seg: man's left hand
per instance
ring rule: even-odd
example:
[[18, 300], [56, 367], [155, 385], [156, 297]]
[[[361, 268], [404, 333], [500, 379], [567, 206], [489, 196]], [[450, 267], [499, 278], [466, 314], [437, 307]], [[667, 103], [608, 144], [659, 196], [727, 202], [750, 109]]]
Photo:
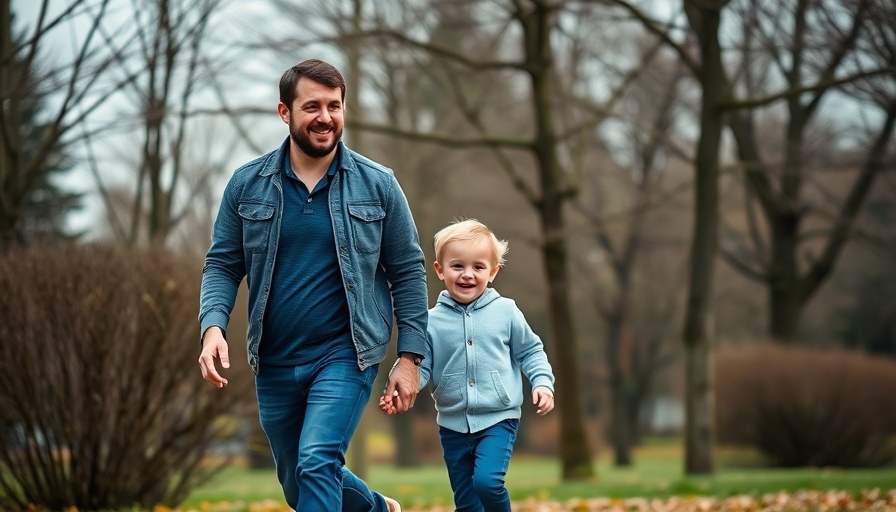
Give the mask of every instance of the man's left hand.
[[383, 394], [384, 400], [388, 402], [391, 398], [392, 405], [389, 414], [396, 414], [405, 412], [413, 407], [418, 391], [420, 379], [419, 367], [414, 364], [412, 355], [402, 353], [388, 378], [387, 386]]

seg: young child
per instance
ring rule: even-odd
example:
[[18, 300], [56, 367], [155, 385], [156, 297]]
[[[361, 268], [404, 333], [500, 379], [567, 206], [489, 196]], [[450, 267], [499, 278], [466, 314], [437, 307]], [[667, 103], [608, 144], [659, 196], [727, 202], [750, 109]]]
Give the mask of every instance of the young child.
[[[534, 333], [513, 300], [503, 297], [494, 289], [488, 287], [504, 263], [508, 242], [499, 240], [483, 223], [471, 219], [450, 224], [435, 235], [435, 272], [446, 285], [435, 306], [429, 310], [426, 351], [420, 369], [420, 390], [432, 380], [440, 437], [457, 511], [509, 512], [511, 508], [510, 496], [505, 486], [505, 477], [516, 438], [523, 399], [521, 372], [527, 376], [532, 388], [532, 401], [539, 415], [545, 415], [554, 408], [554, 377], [540, 338]], [[394, 414], [393, 400], [382, 396], [379, 407], [387, 414]]]

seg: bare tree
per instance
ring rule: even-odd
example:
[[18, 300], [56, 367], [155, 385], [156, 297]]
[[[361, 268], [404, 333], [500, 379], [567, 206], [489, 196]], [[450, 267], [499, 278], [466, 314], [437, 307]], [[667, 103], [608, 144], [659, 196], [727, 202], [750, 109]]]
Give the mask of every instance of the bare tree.
[[[749, 95], [743, 99], [732, 99], [728, 122], [737, 144], [737, 152], [748, 189], [749, 230], [725, 246], [725, 259], [743, 274], [764, 284], [768, 292], [769, 337], [786, 342], [797, 342], [802, 311], [831, 273], [852, 231], [873, 183], [893, 158], [892, 142], [896, 105], [896, 6], [885, 0], [810, 2], [802, 1], [792, 5], [760, 0], [743, 0], [734, 6], [744, 32], [739, 43], [743, 68], [736, 83]], [[846, 193], [835, 193], [819, 174], [833, 163], [828, 150], [834, 141], [813, 144], [811, 138], [824, 123], [841, 124], [843, 116], [825, 116], [821, 106], [841, 89], [849, 91], [865, 104], [852, 107], [858, 109], [878, 108], [880, 122], [862, 143], [865, 153], [850, 165], [857, 170], [851, 184], [838, 186]], [[780, 128], [762, 119], [763, 109], [781, 105], [784, 119]], [[782, 133], [775, 137], [762, 137], [771, 125]], [[839, 205], [837, 211], [826, 205]]]
[[[700, 59], [692, 58], [678, 36], [675, 25], [659, 22], [628, 1], [616, 0], [651, 31], [675, 49], [701, 83], [703, 97], [696, 167], [696, 213], [691, 270], [691, 283], [684, 337], [688, 352], [686, 464], [687, 472], [712, 472], [712, 461], [711, 300], [713, 257], [718, 241], [718, 185], [722, 124], [726, 123], [734, 134], [738, 153], [753, 194], [758, 197], [773, 239], [765, 253], [765, 275], [741, 263], [740, 269], [769, 278], [773, 323], [775, 332], [791, 332], [800, 308], [825, 277], [844, 242], [873, 175], [883, 167], [883, 159], [892, 131], [892, 98], [883, 101], [885, 118], [863, 171], [835, 219], [829, 243], [802, 279], [797, 270], [800, 208], [797, 200], [803, 181], [802, 142], [809, 119], [818, 108], [822, 96], [836, 87], [873, 77], [893, 76], [892, 51], [870, 52], [859, 58], [847, 58], [870, 18], [880, 18], [882, 26], [892, 26], [885, 2], [863, 1], [841, 3], [837, 15], [826, 3], [800, 2], [793, 6], [776, 2], [745, 2], [741, 20], [748, 20], [751, 12], [763, 16], [763, 22], [748, 24], [753, 32], [744, 40], [745, 84], [742, 92], [725, 69], [721, 55], [720, 24], [729, 1], [684, 1], [690, 29], [700, 45]], [[752, 118], [755, 109], [781, 101], [786, 102], [792, 120], [787, 129], [785, 160], [776, 190], [769, 178], [770, 167], [763, 167]], [[769, 69], [779, 69], [784, 85], [776, 90], [756, 90], [759, 84], [772, 85], [764, 80]], [[776, 37], [786, 19], [794, 20], [787, 45]], [[808, 28], [816, 23], [826, 28], [827, 36], [812, 36]], [[762, 62], [755, 59], [761, 49], [773, 57]], [[759, 247], [764, 242], [754, 228], [753, 237]], [[876, 40], [892, 40], [883, 33]], [[753, 39], [763, 41], [754, 48]]]
[[[724, 124], [724, 102], [729, 96], [728, 82], [723, 65], [720, 38], [722, 11], [729, 0], [683, 0], [682, 5], [689, 31], [682, 36], [677, 14], [666, 20], [656, 19], [628, 0], [613, 0], [616, 4], [626, 10], [650, 32], [670, 46], [699, 82], [701, 93], [698, 127], [699, 136], [695, 151], [694, 206], [694, 224], [689, 255], [688, 286], [683, 336], [685, 352], [685, 471], [689, 474], [713, 473], [714, 469], [713, 329], [712, 314], [713, 286], [718, 237], [720, 154]], [[696, 52], [692, 51], [690, 35], [696, 42]]]
[[[624, 142], [605, 142], [612, 152], [625, 152], [617, 160], [620, 187], [610, 187], [607, 173], [592, 177], [592, 182], [601, 179], [596, 198], [580, 197], [575, 203], [586, 220], [586, 228], [603, 257], [598, 271], [583, 271], [583, 278], [595, 281], [593, 295], [597, 311], [605, 326], [604, 358], [610, 390], [610, 436], [616, 466], [629, 466], [632, 462], [631, 450], [638, 437], [639, 417], [659, 373], [673, 361], [678, 352], [669, 346], [667, 333], [672, 330], [672, 315], [678, 312], [668, 305], [675, 304], [676, 286], [663, 287], [654, 282], [647, 283], [656, 302], [665, 304], [648, 318], [639, 317], [639, 309], [646, 310], [647, 297], [639, 296], [639, 275], [645, 274], [645, 254], [662, 248], [672, 223], [668, 217], [672, 200], [690, 188], [691, 182], [670, 176], [675, 159], [680, 158], [688, 165], [693, 164], [672, 136], [673, 126], [685, 83], [686, 73], [679, 62], [668, 58], [655, 60], [642, 78], [630, 84], [622, 115], [629, 127], [623, 136]], [[648, 228], [656, 224], [660, 215], [664, 215], [662, 233]], [[600, 287], [597, 275], [607, 275], [607, 285]]]
[[714, 434], [713, 370], [712, 363], [713, 334], [711, 321], [713, 280], [718, 237], [719, 189], [718, 182], [720, 167], [719, 156], [723, 123], [723, 111], [721, 105], [724, 98], [724, 75], [719, 38], [721, 10], [727, 0], [684, 0], [684, 9], [699, 46], [700, 64], [696, 74], [701, 86], [702, 94], [699, 135], [695, 161], [695, 203], [693, 236], [691, 244], [688, 294], [683, 337], [686, 350], [686, 403], [685, 470], [688, 474], [710, 473], [714, 472], [713, 438]]
[[[11, 0], [1, 0], [0, 5], [0, 153], [0, 250], [24, 241], [23, 220], [25, 207], [44, 173], [64, 145], [69, 144], [80, 135], [73, 130], [107, 100], [114, 86], [104, 81], [108, 71], [109, 55], [104, 51], [98, 29], [107, 12], [108, 0], [72, 0], [60, 12], [52, 11], [50, 0], [42, 0], [36, 7], [36, 17], [25, 24], [20, 37], [13, 37], [20, 29], [16, 23]], [[53, 47], [60, 42], [62, 29], [75, 24], [84, 25], [83, 32], [72, 30], [72, 53], [59, 52]], [[36, 115], [44, 121], [37, 123], [23, 123], [23, 110], [40, 103], [44, 108]], [[40, 133], [22, 133], [27, 129], [36, 129]]]
[[[211, 69], [221, 65], [220, 57], [206, 51], [211, 45], [209, 28], [226, 3], [216, 0], [183, 3], [166, 0], [134, 0], [126, 24], [101, 27], [105, 43], [115, 51], [117, 72], [128, 77], [118, 99], [125, 110], [136, 109], [136, 122], [124, 124], [122, 131], [127, 134], [122, 157], [133, 169], [134, 178], [128, 182], [132, 188], [123, 195], [113, 193], [117, 186], [106, 181], [101, 168], [94, 168], [94, 176], [110, 217], [110, 223], [116, 238], [130, 244], [146, 241], [165, 242], [180, 221], [192, 212], [190, 201], [208, 187], [223, 166], [194, 162], [189, 159], [188, 146], [192, 129], [199, 127], [190, 124], [194, 109], [206, 87], [217, 75]], [[115, 196], [129, 202], [127, 214], [115, 205]], [[203, 105], [202, 114], [214, 113], [214, 107]], [[134, 155], [134, 139], [140, 140], [140, 152]], [[211, 150], [203, 156], [213, 162], [217, 160]], [[225, 144], [214, 144], [218, 151], [227, 152]], [[184, 177], [189, 172], [197, 175], [189, 180]]]

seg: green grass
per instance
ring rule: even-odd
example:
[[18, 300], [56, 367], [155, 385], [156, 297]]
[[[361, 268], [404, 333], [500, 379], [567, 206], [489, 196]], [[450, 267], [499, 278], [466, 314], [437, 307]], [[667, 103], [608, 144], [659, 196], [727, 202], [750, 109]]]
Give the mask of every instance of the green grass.
[[[565, 500], [571, 498], [609, 497], [614, 498], [640, 497], [644, 498], [697, 495], [723, 497], [746, 494], [755, 495], [784, 491], [837, 489], [855, 493], [869, 488], [896, 489], [896, 467], [866, 470], [821, 468], [773, 469], [756, 466], [758, 458], [747, 452], [721, 451], [717, 454], [717, 470], [713, 476], [687, 476], [683, 475], [681, 451], [676, 441], [652, 441], [634, 452], [634, 464], [628, 468], [615, 468], [607, 453], [595, 461], [596, 478], [586, 482], [561, 482], [559, 460], [518, 455], [513, 458], [507, 477], [507, 486], [514, 501], [529, 498]], [[368, 469], [366, 480], [371, 487], [408, 504], [429, 505], [451, 503], [451, 492], [443, 464], [429, 464], [414, 468], [398, 468], [391, 465], [373, 464]], [[251, 470], [239, 467], [229, 467], [208, 484], [194, 491], [185, 505], [196, 506], [203, 502], [255, 502], [269, 500], [283, 501], [273, 470]]]

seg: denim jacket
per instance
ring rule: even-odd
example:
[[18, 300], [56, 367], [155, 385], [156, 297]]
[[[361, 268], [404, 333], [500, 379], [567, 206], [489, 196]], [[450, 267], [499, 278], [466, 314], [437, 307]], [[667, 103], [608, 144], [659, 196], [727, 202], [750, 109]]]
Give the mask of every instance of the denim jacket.
[[[337, 149], [340, 166], [330, 186], [328, 199], [339, 262], [349, 309], [351, 335], [357, 351], [358, 365], [362, 370], [383, 361], [393, 328], [393, 310], [398, 330], [398, 350], [422, 354], [424, 350], [427, 316], [427, 300], [423, 252], [408, 204], [392, 170], [350, 150], [341, 141]], [[270, 290], [283, 212], [282, 163], [290, 142], [288, 137], [279, 148], [248, 163], [236, 170], [226, 187], [212, 233], [212, 242], [203, 267], [199, 312], [200, 336], [212, 325], [226, 330], [241, 281], [246, 276], [249, 292], [249, 309], [247, 341], [248, 361], [254, 372], [258, 371], [258, 349], [262, 334], [263, 317]]]

